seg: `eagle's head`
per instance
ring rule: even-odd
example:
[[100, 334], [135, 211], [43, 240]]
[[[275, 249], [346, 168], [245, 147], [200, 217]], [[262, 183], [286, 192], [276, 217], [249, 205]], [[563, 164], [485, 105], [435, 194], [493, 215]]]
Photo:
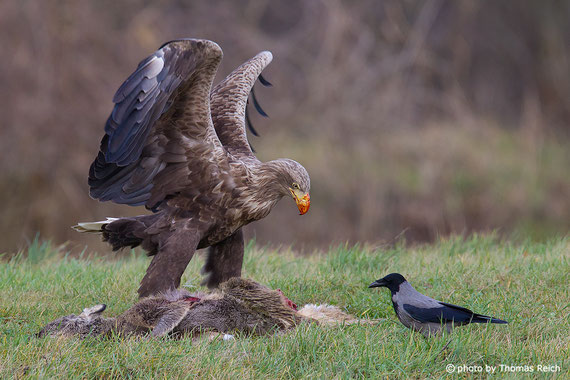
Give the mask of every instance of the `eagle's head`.
[[279, 177], [279, 184], [284, 195], [290, 195], [296, 203], [301, 215], [305, 214], [309, 210], [310, 204], [310, 197], [309, 193], [310, 189], [310, 179], [306, 170], [302, 165], [295, 161], [290, 159], [282, 159], [278, 160], [281, 165], [281, 174]]
[[255, 170], [252, 176], [255, 191], [252, 195], [256, 198], [257, 203], [266, 205], [263, 214], [266, 215], [277, 201], [285, 196], [291, 196], [296, 203], [301, 215], [305, 214], [309, 210], [310, 204], [310, 179], [306, 170], [302, 165], [295, 161], [290, 159], [281, 158], [260, 164]]

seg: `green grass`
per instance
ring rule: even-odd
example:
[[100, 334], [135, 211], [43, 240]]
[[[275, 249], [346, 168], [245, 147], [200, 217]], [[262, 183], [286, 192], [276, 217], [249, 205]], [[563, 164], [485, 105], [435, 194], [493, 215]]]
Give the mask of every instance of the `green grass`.
[[[85, 307], [101, 302], [108, 305], [107, 315], [119, 314], [136, 301], [136, 289], [149, 261], [146, 257], [133, 254], [117, 259], [98, 257], [70, 258], [48, 244], [32, 243], [26, 255], [18, 255], [0, 264], [0, 378], [24, 377], [41, 378], [178, 378], [420, 378], [449, 378], [445, 365], [534, 365], [533, 376], [568, 378], [570, 366], [570, 239], [552, 240], [546, 243], [522, 243], [515, 245], [490, 236], [474, 236], [468, 239], [450, 238], [431, 245], [409, 248], [402, 245], [390, 248], [337, 247], [324, 254], [302, 257], [286, 250], [274, 251], [249, 245], [243, 275], [281, 290], [299, 305], [310, 303], [328, 303], [337, 305], [362, 318], [377, 318], [381, 320], [378, 326], [342, 326], [335, 328], [303, 326], [288, 334], [265, 337], [242, 337], [232, 342], [200, 342], [127, 338], [97, 339], [34, 338], [34, 334], [46, 323], [62, 315], [80, 312]], [[401, 272], [420, 291], [436, 298], [468, 307], [476, 311], [508, 320], [510, 325], [475, 325], [457, 328], [452, 335], [429, 339], [405, 329], [396, 319], [387, 290], [367, 289], [370, 282], [390, 272]], [[199, 268], [203, 263], [201, 256], [191, 262], [182, 283], [191, 290], [200, 288]], [[560, 366], [561, 372], [543, 374], [536, 371], [538, 364]], [[520, 377], [521, 373], [503, 372], [498, 373], [503, 377]]]

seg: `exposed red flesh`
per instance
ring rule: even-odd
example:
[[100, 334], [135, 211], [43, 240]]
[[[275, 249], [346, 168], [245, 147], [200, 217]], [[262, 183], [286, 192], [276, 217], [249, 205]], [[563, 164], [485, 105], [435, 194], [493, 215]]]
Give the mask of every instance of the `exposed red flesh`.
[[284, 293], [279, 289], [275, 289], [280, 293], [283, 303], [292, 309], [296, 311], [298, 307], [297, 304], [296, 304], [284, 295]]
[[201, 300], [201, 298], [191, 296], [187, 296], [183, 298], [183, 300], [189, 302], [193, 303], [200, 302]]

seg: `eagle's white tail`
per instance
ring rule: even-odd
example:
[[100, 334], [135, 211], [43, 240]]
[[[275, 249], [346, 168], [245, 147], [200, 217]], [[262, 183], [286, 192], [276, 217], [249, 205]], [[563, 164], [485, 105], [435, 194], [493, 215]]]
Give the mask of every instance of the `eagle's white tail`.
[[107, 217], [105, 221], [91, 222], [81, 222], [74, 226], [72, 226], [73, 229], [79, 232], [86, 233], [101, 233], [103, 225], [109, 224], [110, 223], [119, 219], [120, 218], [113, 218]]

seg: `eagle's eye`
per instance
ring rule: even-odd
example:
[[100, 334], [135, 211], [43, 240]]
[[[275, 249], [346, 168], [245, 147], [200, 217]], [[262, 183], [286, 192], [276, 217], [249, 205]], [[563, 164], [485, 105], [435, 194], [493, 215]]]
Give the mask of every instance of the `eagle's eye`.
[[298, 183], [294, 182], [292, 185], [292, 188], [295, 189], [300, 189], [300, 187]]

